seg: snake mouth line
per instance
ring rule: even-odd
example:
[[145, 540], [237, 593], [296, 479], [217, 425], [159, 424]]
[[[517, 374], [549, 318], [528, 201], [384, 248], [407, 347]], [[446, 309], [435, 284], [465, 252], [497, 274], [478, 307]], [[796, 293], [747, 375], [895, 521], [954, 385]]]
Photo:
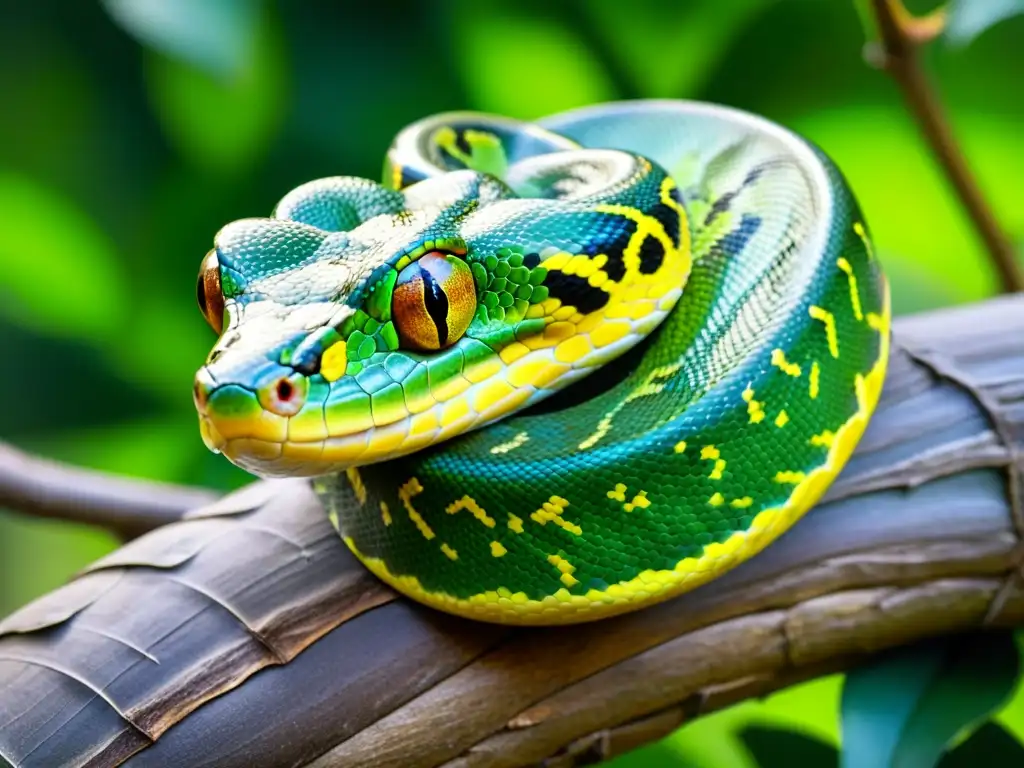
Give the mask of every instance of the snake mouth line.
[[208, 410], [200, 410], [200, 430], [206, 446], [251, 473], [266, 477], [293, 476], [314, 477], [406, 455], [485, 425], [506, 413], [526, 407], [550, 394], [550, 390], [534, 386], [504, 387], [497, 391], [485, 381], [472, 386], [464, 393], [450, 399], [432, 409], [407, 414], [388, 424], [375, 425], [345, 434], [303, 437], [293, 434], [291, 427], [296, 417], [279, 417], [256, 411], [247, 417], [226, 419], [219, 427], [220, 416], [211, 416]]
[[[294, 476], [315, 477], [406, 455], [472, 430], [539, 403], [590, 373], [594, 368], [635, 345], [636, 336], [654, 329], [658, 312], [631, 326], [631, 333], [595, 349], [572, 364], [557, 361], [552, 348], [538, 348], [515, 362], [506, 377], [488, 376], [462, 382], [463, 386], [449, 388], [445, 399], [434, 401], [430, 407], [392, 409], [390, 422], [372, 424], [372, 402], [350, 419], [334, 410], [335, 404], [307, 399], [306, 406], [292, 416], [267, 411], [252, 390], [233, 383], [214, 390], [204, 402], [197, 401], [201, 432], [206, 446], [245, 470], [260, 476]], [[222, 388], [229, 397], [220, 398], [215, 395]], [[358, 424], [358, 428], [348, 432], [345, 428]]]
[[[209, 415], [200, 414], [200, 431], [204, 442], [209, 450], [223, 455], [238, 466], [260, 476], [270, 477], [289, 476], [315, 476], [324, 473], [324, 464], [351, 466], [373, 460], [375, 437], [388, 430], [400, 432], [401, 442], [406, 440], [406, 427], [400, 423], [381, 428], [375, 427], [345, 435], [322, 438], [300, 439], [289, 438], [277, 439], [259, 436], [258, 421], [253, 424], [254, 428], [242, 434], [236, 426], [231, 437], [225, 437]], [[427, 434], [427, 441], [434, 438]]]

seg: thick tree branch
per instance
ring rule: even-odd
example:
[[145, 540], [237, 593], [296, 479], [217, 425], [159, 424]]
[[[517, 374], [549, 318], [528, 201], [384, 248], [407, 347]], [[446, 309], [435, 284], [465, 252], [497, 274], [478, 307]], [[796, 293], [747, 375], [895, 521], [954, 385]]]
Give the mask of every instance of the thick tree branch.
[[890, 73], [898, 86], [909, 109], [983, 241], [999, 277], [1004, 292], [1024, 291], [1024, 275], [1018, 262], [1014, 244], [1001, 228], [967, 164], [954, 136], [942, 105], [920, 63], [919, 47], [942, 32], [944, 21], [943, 11], [939, 11], [927, 17], [915, 18], [904, 7], [901, 0], [871, 0], [880, 39], [879, 63]]
[[1024, 466], [1024, 296], [902, 320], [897, 325], [893, 358], [879, 410], [854, 457], [822, 503], [766, 551], [705, 587], [644, 611], [573, 628], [512, 629], [457, 619], [400, 599], [371, 576], [340, 544], [307, 484], [297, 480], [257, 483], [141, 537], [89, 568], [79, 578], [0, 623], [0, 756], [17, 766], [318, 766], [567, 766], [593, 762], [658, 737], [706, 712], [851, 665], [877, 651], [937, 634], [1024, 623], [1020, 533], [1020, 474]]
[[105, 527], [126, 538], [131, 538], [152, 529], [180, 519], [186, 511], [208, 503], [217, 496], [213, 491], [133, 479], [71, 466], [29, 455], [9, 445], [0, 443], [0, 507], [43, 517], [59, 519]]

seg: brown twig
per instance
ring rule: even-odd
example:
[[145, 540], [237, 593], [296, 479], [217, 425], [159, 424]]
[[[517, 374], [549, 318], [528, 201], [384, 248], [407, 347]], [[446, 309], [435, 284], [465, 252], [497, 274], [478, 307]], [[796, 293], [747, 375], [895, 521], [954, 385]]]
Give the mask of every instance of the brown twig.
[[1003, 291], [1008, 293], [1024, 290], [1024, 277], [1012, 242], [1001, 228], [980, 190], [952, 133], [948, 119], [920, 63], [917, 49], [941, 33], [945, 22], [944, 12], [940, 10], [924, 17], [915, 17], [906, 10], [901, 0], [871, 0], [880, 40], [880, 63], [893, 77], [919, 127], [946, 174], [983, 241], [1000, 279]]
[[131, 479], [101, 472], [73, 467], [29, 455], [8, 445], [0, 443], [0, 506], [41, 517], [55, 518], [105, 527], [125, 538], [130, 538], [179, 519], [189, 510], [211, 502], [216, 496], [213, 492], [203, 489]]

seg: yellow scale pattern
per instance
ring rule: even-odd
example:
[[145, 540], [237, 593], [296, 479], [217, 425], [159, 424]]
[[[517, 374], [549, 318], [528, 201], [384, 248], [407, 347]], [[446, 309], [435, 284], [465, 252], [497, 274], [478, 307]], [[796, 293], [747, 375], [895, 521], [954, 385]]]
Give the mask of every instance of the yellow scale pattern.
[[[566, 587], [539, 600], [502, 588], [462, 599], [425, 590], [415, 576], [393, 575], [382, 560], [361, 555], [350, 538], [345, 541], [372, 572], [387, 583], [440, 610], [508, 624], [554, 624], [607, 617], [682, 593], [710, 580], [767, 546], [816, 503], [852, 454], [880, 397], [889, 353], [890, 301], [886, 286], [882, 314], [869, 313], [862, 318], [879, 334], [879, 357], [867, 373], [855, 376], [857, 411], [836, 431], [827, 430], [810, 438], [810, 444], [829, 449], [824, 463], [811, 472], [779, 471], [774, 478], [775, 482], [794, 486], [786, 502], [758, 513], [747, 530], [735, 532], [725, 541], [707, 545], [699, 556], [686, 558], [671, 569], [644, 571], [631, 579], [580, 595], [570, 593]], [[570, 502], [560, 497], [554, 496], [530, 517], [541, 525], [551, 521], [561, 526], [577, 526], [561, 517]], [[839, 356], [834, 317], [822, 308], [812, 308], [811, 316], [824, 324], [831, 354]], [[579, 582], [572, 576], [575, 569], [562, 555], [551, 554], [547, 560], [561, 571], [561, 580], [568, 588]], [[625, 502], [628, 487], [620, 483], [606, 495], [634, 508], [649, 504], [644, 491], [639, 491], [630, 502]], [[703, 446], [700, 458], [714, 463], [710, 477], [717, 477], [726, 468], [717, 447]], [[399, 495], [415, 521], [408, 498], [423, 489], [414, 477], [400, 488]], [[815, 399], [820, 391], [820, 366], [815, 360], [810, 368], [808, 396]], [[749, 387], [743, 394], [752, 422], [757, 414], [764, 418], [763, 404], [756, 401]], [[510, 513], [507, 527], [516, 534], [523, 531], [523, 520]], [[732, 507], [740, 509], [752, 506], [754, 500], [748, 496], [728, 501]], [[713, 506], [727, 504], [727, 498], [716, 492], [707, 502]], [[497, 557], [506, 553], [500, 542], [491, 542], [491, 554]], [[782, 369], [791, 364], [773, 355], [773, 364]], [[688, 449], [684, 440], [675, 446], [676, 453]]]

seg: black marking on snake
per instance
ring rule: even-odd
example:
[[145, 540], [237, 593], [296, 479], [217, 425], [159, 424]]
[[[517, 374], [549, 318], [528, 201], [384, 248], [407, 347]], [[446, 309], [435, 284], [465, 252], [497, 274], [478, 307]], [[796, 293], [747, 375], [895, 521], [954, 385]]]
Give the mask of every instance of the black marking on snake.
[[312, 376], [320, 371], [322, 359], [322, 352], [317, 349], [310, 349], [300, 357], [292, 359], [291, 367], [297, 372], [307, 376]]
[[661, 266], [664, 260], [665, 254], [665, 248], [661, 241], [656, 237], [652, 235], [648, 235], [641, 244], [639, 250], [639, 273], [648, 275], [655, 273]]
[[733, 201], [743, 190], [756, 182], [767, 169], [780, 164], [779, 161], [766, 161], [752, 168], [746, 175], [737, 189], [724, 193], [714, 202], [705, 219], [704, 226], [710, 225], [718, 215], [728, 211]]
[[723, 193], [721, 197], [715, 200], [704, 221], [704, 226], [710, 226], [718, 215], [727, 212], [734, 198], [738, 195], [740, 190]]
[[583, 247], [582, 252], [592, 257], [599, 254], [606, 254], [607, 260], [603, 269], [612, 281], [619, 282], [626, 273], [624, 253], [637, 229], [637, 223], [630, 219], [616, 217], [609, 220], [617, 230], [609, 238], [603, 238], [599, 235]]
[[744, 179], [743, 186], [748, 186], [756, 182], [768, 167], [768, 164], [762, 164], [757, 166], [756, 166], [750, 170]]
[[745, 212], [741, 218], [739, 226], [726, 234], [714, 243], [711, 250], [716, 253], [732, 256], [738, 253], [742, 250], [757, 231], [762, 222], [761, 217]]
[[472, 148], [467, 140], [465, 131], [458, 130], [454, 132], [455, 134], [455, 138], [454, 142], [457, 149], [466, 155], [472, 156]]
[[530, 253], [523, 256], [523, 265], [529, 269], [533, 269], [539, 265], [541, 260], [538, 253]]
[[423, 281], [424, 297], [424, 305], [436, 328], [439, 342], [442, 347], [447, 343], [448, 335], [447, 319], [449, 308], [448, 298], [442, 287], [430, 272], [421, 268], [420, 273]]
[[659, 221], [662, 225], [671, 242], [678, 247], [681, 229], [681, 225], [679, 213], [671, 207], [663, 203], [659, 203], [650, 210], [650, 215]]
[[403, 189], [413, 184], [427, 179], [427, 174], [421, 171], [402, 164], [399, 160], [389, 154], [389, 159], [392, 169], [397, 166], [400, 172], [399, 189]]
[[548, 288], [550, 297], [559, 299], [563, 306], [568, 305], [573, 306], [583, 314], [593, 312], [606, 306], [610, 298], [609, 294], [602, 290], [590, 285], [588, 279], [575, 275], [570, 275], [560, 271], [553, 270], [548, 272], [543, 284]]
[[603, 268], [611, 280], [618, 282], [625, 274], [625, 265], [621, 250], [617, 253], [607, 253], [608, 259]]

